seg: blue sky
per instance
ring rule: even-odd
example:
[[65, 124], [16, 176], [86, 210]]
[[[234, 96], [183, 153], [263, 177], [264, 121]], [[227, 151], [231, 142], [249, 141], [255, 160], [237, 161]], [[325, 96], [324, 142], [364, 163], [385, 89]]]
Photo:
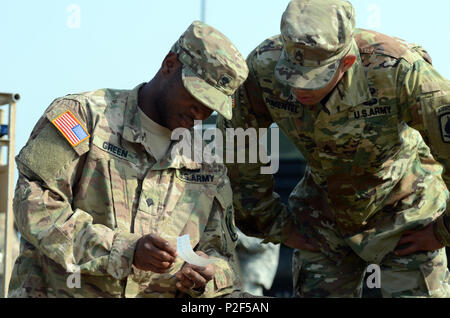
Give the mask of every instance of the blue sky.
[[[0, 92], [20, 93], [23, 99], [18, 103], [16, 153], [24, 146], [34, 125], [47, 107], [55, 98], [71, 93], [81, 92], [102, 88], [130, 89], [153, 77], [171, 46], [190, 24], [194, 20], [200, 19], [201, 0], [174, 0], [170, 1], [142, 0], [70, 0], [44, 0], [40, 1], [22, 0], [1, 0], [0, 5]], [[408, 41], [422, 44], [430, 53], [439, 72], [450, 80], [450, 64], [446, 61], [450, 46], [448, 33], [450, 29], [450, 0], [420, 0], [353, 0], [357, 15], [357, 26], [400, 37]], [[289, 0], [206, 0], [206, 22], [217, 28], [229, 37], [245, 56], [265, 38], [279, 33], [280, 18]]]

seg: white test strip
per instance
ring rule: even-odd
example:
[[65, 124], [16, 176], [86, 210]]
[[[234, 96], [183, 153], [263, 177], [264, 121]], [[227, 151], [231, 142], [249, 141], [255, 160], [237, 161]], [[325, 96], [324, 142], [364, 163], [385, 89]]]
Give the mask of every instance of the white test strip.
[[208, 265], [211, 264], [215, 263], [215, 260], [202, 257], [196, 254], [192, 249], [190, 242], [190, 236], [191, 235], [187, 234], [177, 238], [177, 248], [178, 256], [179, 256], [185, 261], [190, 264], [203, 267]]

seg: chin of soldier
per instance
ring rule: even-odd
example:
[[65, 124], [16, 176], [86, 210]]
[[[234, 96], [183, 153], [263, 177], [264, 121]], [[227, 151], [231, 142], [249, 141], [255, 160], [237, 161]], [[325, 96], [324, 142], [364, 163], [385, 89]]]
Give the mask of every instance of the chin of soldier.
[[194, 125], [194, 121], [191, 117], [187, 115], [180, 114], [178, 115], [179, 119], [179, 123], [180, 127], [182, 127], [188, 129], [192, 128]]
[[307, 96], [297, 97], [298, 101], [302, 104], [308, 106], [314, 105], [318, 103], [314, 97]]

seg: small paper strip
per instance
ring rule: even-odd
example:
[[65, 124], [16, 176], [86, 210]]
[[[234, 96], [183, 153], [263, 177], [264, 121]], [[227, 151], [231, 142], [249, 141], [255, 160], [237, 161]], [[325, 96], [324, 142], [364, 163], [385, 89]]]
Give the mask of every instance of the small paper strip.
[[178, 256], [179, 256], [185, 261], [190, 264], [203, 267], [208, 265], [211, 264], [215, 263], [215, 260], [202, 257], [196, 254], [192, 249], [190, 242], [190, 236], [191, 235], [187, 234], [177, 238], [177, 248]]

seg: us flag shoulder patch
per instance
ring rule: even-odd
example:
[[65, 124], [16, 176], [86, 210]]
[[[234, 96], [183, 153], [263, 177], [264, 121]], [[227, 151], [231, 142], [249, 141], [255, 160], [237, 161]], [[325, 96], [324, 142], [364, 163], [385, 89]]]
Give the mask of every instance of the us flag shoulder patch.
[[73, 147], [78, 145], [90, 137], [89, 133], [87, 131], [74, 115], [70, 111], [66, 111], [66, 112], [56, 118], [52, 121], [53, 125], [59, 130], [71, 145]]
[[236, 97], [237, 99], [236, 95], [237, 93], [236, 91], [232, 96], [231, 94], [232, 104], [232, 105], [233, 110], [236, 106]]

